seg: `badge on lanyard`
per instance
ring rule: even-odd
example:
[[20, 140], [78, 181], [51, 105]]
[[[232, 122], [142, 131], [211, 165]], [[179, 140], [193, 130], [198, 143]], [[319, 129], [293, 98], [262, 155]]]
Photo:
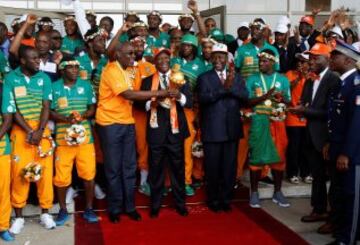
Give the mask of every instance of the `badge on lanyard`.
[[58, 105], [60, 109], [63, 109], [68, 107], [68, 102], [66, 97], [62, 97], [58, 98]]
[[25, 86], [18, 86], [20, 87], [15, 87], [15, 91], [14, 92], [16, 97], [25, 97], [27, 95], [27, 91]]

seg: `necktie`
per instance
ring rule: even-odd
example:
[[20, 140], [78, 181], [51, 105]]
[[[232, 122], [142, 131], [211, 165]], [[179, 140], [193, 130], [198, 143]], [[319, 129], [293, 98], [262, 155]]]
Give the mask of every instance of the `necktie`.
[[305, 37], [302, 37], [301, 40], [300, 48], [302, 52], [307, 50], [307, 47], [305, 43], [307, 40]]
[[226, 83], [225, 82], [225, 80], [224, 73], [222, 72], [220, 72], [219, 76], [222, 84]]
[[163, 80], [163, 84], [164, 84], [166, 90], [168, 88], [167, 75], [165, 74], [162, 75]]

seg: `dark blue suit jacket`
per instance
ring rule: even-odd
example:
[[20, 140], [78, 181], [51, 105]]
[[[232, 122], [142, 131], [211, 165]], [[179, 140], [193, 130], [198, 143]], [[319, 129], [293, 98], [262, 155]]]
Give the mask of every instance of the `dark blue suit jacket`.
[[341, 86], [335, 91], [330, 98], [329, 117], [330, 153], [330, 157], [334, 162], [340, 154], [344, 154], [350, 158], [352, 164], [360, 164], [360, 136], [359, 132], [360, 118], [360, 72], [356, 71], [350, 75], [343, 81]]
[[240, 109], [243, 104], [247, 102], [249, 94], [241, 77], [237, 74], [231, 88], [229, 89], [225, 89], [216, 71], [213, 69], [199, 76], [197, 83], [197, 90], [200, 107], [200, 121], [202, 140], [204, 142], [216, 142], [235, 141], [242, 137], [243, 137], [243, 131], [240, 112]]

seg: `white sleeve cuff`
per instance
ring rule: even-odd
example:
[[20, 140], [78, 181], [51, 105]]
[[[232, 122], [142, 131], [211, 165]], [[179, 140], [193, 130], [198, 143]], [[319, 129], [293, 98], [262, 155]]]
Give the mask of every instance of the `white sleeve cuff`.
[[151, 101], [150, 100], [146, 102], [145, 107], [146, 111], [149, 111], [151, 108]]
[[185, 95], [182, 93], [181, 92], [181, 96], [180, 99], [176, 100], [181, 104], [179, 105], [184, 106], [185, 105], [187, 100]]
[[75, 16], [78, 26], [83, 37], [86, 33], [91, 27], [86, 18], [86, 14], [84, 9], [81, 4], [79, 0], [74, 0], [73, 3]]

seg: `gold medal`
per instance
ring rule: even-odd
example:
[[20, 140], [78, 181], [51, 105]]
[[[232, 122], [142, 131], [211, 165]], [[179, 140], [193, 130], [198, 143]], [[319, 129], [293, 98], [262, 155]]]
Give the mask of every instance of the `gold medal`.
[[266, 101], [265, 99], [265, 103], [264, 101], [265, 106], [270, 107], [272, 104], [271, 100], [267, 99]]

